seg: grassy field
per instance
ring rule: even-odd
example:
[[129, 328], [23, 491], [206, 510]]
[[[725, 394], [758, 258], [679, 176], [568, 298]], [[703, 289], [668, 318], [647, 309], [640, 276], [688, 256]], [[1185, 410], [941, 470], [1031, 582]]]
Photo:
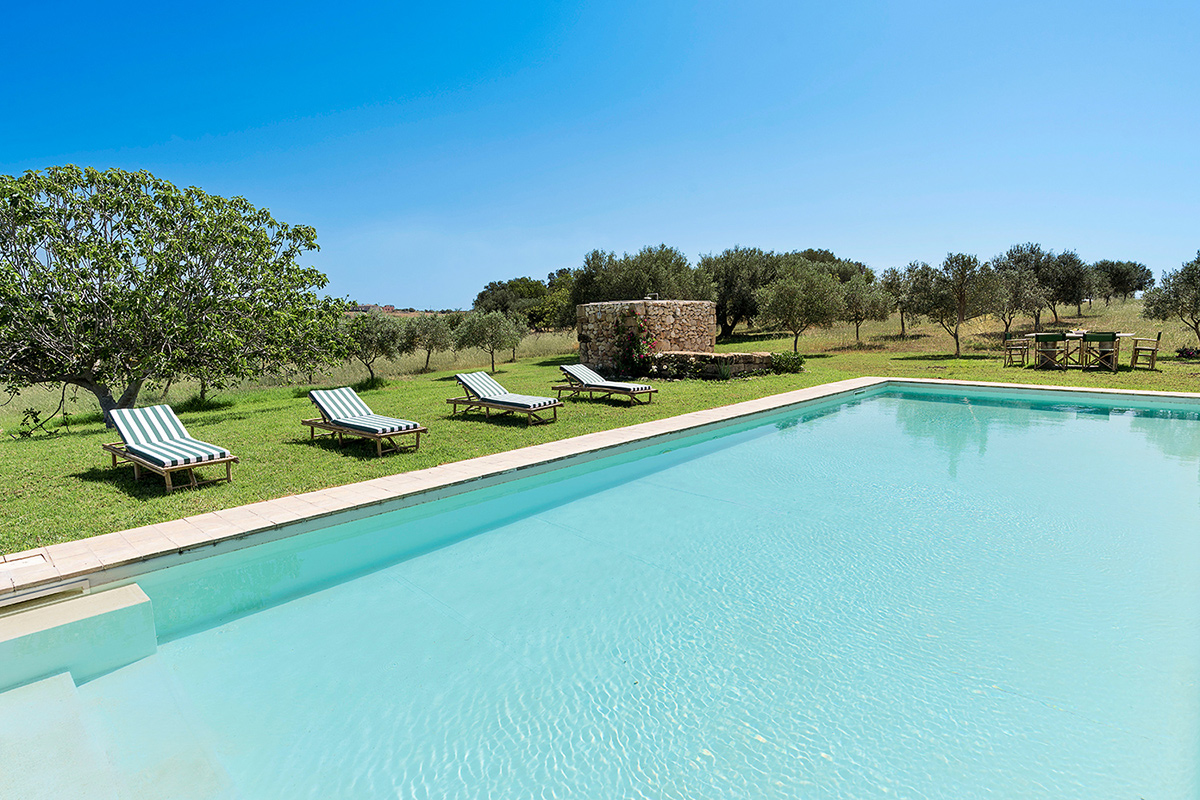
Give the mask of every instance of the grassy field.
[[[31, 390], [0, 410], [0, 551], [11, 552], [282, 496], [402, 472], [862, 375], [938, 378], [1179, 391], [1200, 390], [1200, 363], [1175, 360], [1173, 347], [1190, 342], [1175, 326], [1166, 326], [1159, 370], [1115, 373], [1047, 372], [1002, 367], [998, 350], [1000, 327], [989, 321], [972, 325], [961, 358], [954, 358], [952, 340], [938, 328], [923, 324], [901, 340], [894, 320], [863, 326], [863, 346], [855, 346], [852, 326], [802, 336], [800, 350], [810, 355], [804, 374], [755, 376], [723, 382], [675, 381], [662, 384], [653, 405], [632, 407], [618, 400], [568, 401], [557, 423], [529, 428], [512, 416], [485, 421], [481, 414], [451, 417], [445, 399], [459, 393], [452, 374], [486, 364], [486, 354], [436, 355], [431, 374], [412, 374], [424, 361], [412, 356], [382, 368], [392, 381], [385, 388], [362, 393], [375, 412], [417, 420], [431, 428], [419, 452], [375, 457], [373, 443], [352, 439], [341, 449], [327, 439], [312, 443], [298, 420], [315, 415], [304, 386], [258, 386], [220, 393], [209, 410], [181, 410], [180, 417], [195, 437], [227, 447], [242, 459], [234, 468], [234, 482], [165, 494], [161, 477], [150, 475], [135, 483], [130, 465], [113, 468], [99, 445], [116, 439], [89, 406], [80, 403], [81, 418], [67, 433], [23, 439], [9, 437], [20, 423], [20, 410], [33, 404], [50, 411], [57, 402], [57, 393]], [[559, 375], [558, 364], [573, 362], [570, 334], [549, 334], [526, 341], [515, 363], [498, 364], [497, 379], [513, 392], [544, 395]], [[1140, 302], [1086, 308], [1083, 317], [1063, 317], [1060, 327], [1118, 330], [1153, 336], [1160, 328], [1140, 318]], [[721, 350], [791, 350], [791, 336], [748, 331], [717, 347]], [[341, 385], [365, 378], [365, 370], [347, 366], [317, 381], [322, 385]], [[189, 388], [176, 386], [167, 401], [184, 409]], [[142, 405], [161, 401], [154, 392], [146, 392]]]

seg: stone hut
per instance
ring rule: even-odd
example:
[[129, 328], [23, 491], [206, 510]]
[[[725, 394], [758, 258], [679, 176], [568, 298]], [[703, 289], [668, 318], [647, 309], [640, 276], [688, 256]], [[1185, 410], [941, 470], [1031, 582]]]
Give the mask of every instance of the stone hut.
[[618, 349], [617, 339], [620, 332], [636, 325], [638, 319], [644, 320], [648, 332], [657, 341], [655, 352], [683, 351], [705, 353], [714, 353], [717, 329], [715, 303], [708, 301], [656, 300], [614, 301], [577, 305], [577, 323], [580, 362], [597, 369], [610, 369], [616, 364]]

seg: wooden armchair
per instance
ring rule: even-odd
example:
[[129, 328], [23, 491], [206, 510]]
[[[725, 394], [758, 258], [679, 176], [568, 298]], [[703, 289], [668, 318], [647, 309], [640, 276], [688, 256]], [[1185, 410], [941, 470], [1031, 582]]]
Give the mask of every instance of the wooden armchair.
[[1087, 367], [1097, 367], [1117, 372], [1118, 368], [1120, 340], [1115, 332], [1091, 332], [1084, 334], [1081, 345], [1082, 351], [1081, 356], [1082, 366]]
[[1029, 351], [1029, 338], [1013, 333], [1004, 333], [1004, 357], [1003, 366], [1017, 366], [1018, 358], [1021, 366], [1027, 366]]
[[1058, 332], [1056, 333], [1039, 333], [1035, 335], [1035, 341], [1036, 367], [1041, 368], [1052, 368], [1063, 369], [1067, 368], [1069, 352], [1066, 334]]
[[1162, 332], [1160, 331], [1155, 338], [1134, 338], [1132, 344], [1131, 369], [1140, 366], [1145, 366], [1152, 370], [1156, 369], [1156, 362], [1157, 354], [1161, 341]]

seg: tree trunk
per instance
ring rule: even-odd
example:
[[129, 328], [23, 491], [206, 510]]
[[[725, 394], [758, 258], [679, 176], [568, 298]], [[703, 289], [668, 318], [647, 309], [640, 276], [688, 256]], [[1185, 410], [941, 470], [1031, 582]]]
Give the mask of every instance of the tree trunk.
[[375, 377], [371, 362], [367, 361], [363, 361], [364, 364], [368, 370], [369, 375], [369, 379], [373, 384]]
[[798, 332], [794, 334], [793, 351], [794, 353], [798, 352], [798, 338], [800, 334]]
[[201, 378], [198, 398], [202, 406], [207, 398], [207, 381]]
[[856, 345], [861, 344], [860, 337], [860, 328], [861, 322], [857, 321], [855, 322], [856, 330]]
[[1080, 302], [1077, 306], [1077, 316], [1082, 316], [1082, 303]]
[[956, 350], [955, 353], [956, 358], [961, 357], [959, 324], [955, 324], [953, 331], [953, 336], [955, 343]]
[[118, 399], [114, 400], [108, 385], [96, 383], [85, 376], [66, 380], [62, 382], [85, 389], [95, 396], [100, 407], [107, 428], [114, 428], [110, 413], [113, 409], [120, 408], [124, 409], [133, 407], [145, 380], [141, 378], [135, 380], [130, 383]]
[[722, 321], [720, 327], [719, 339], [728, 339], [732, 334], [735, 326]]
[[495, 350], [490, 351], [491, 361], [491, 371], [493, 374], [496, 372], [495, 361]]
[[899, 309], [900, 323], [900, 335], [902, 339], [906, 339], [905, 320], [905, 313], [903, 309]]
[[426, 358], [425, 362], [424, 371], [427, 372], [429, 371], [429, 365], [432, 352], [432, 349], [428, 349]]
[[1034, 332], [1041, 332], [1041, 322], [1040, 324], [1041, 309], [1039, 308], [1033, 313], [1034, 327]]

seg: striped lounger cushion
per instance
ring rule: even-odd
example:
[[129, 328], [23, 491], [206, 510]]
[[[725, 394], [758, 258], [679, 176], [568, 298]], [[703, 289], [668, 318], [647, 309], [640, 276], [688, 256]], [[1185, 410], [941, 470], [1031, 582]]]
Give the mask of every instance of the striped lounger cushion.
[[559, 368], [584, 385], [636, 392], [649, 390], [653, 388], [648, 385], [607, 381], [599, 374], [582, 364], [576, 365], [564, 365]]
[[229, 457], [231, 452], [214, 445], [195, 439], [189, 435], [171, 408], [167, 404], [138, 409], [114, 409], [109, 415], [125, 443], [127, 451], [161, 467], [184, 466]]
[[498, 404], [526, 410], [555, 405], [559, 403], [558, 399], [535, 396], [529, 396], [510, 393], [486, 373], [482, 372], [464, 374], [457, 374], [456, 378], [469, 392], [478, 398], [493, 404]]
[[355, 392], [347, 387], [331, 390], [314, 390], [310, 392], [310, 398], [328, 421], [350, 429], [378, 435], [405, 431], [421, 427], [415, 422], [374, 414]]

